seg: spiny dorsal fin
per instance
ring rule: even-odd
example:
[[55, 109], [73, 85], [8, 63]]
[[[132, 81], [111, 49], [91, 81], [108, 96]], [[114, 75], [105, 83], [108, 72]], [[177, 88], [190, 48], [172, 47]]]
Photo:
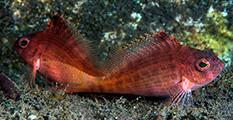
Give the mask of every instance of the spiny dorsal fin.
[[180, 45], [174, 36], [170, 36], [164, 32], [162, 31], [158, 32], [160, 33], [155, 33], [154, 31], [152, 35], [145, 34], [148, 36], [146, 37], [142, 37], [141, 35], [141, 39], [137, 39], [130, 44], [127, 45], [120, 49], [119, 48], [115, 48], [111, 51], [106, 59], [104, 64], [101, 69], [106, 75], [109, 74], [116, 72], [118, 69], [123, 67], [124, 66], [137, 59], [140, 59], [144, 57], [142, 56], [146, 56], [151, 54], [155, 54], [159, 55], [160, 52], [163, 52], [171, 50], [175, 48]]
[[[174, 36], [170, 36], [164, 32], [162, 31], [158, 32], [160, 33], [155, 33], [153, 30], [152, 34], [153, 33], [152, 35], [146, 34], [145, 33], [146, 37], [144, 37], [140, 36], [141, 40], [138, 40], [137, 38], [136, 42], [132, 42], [134, 43], [128, 46], [130, 47], [126, 47], [126, 49], [130, 50], [130, 51], [138, 53], [141, 51], [148, 52], [160, 52], [169, 50], [180, 45]], [[140, 51], [138, 51], [139, 49]]]
[[[97, 68], [99, 68], [102, 64], [102, 59], [100, 55], [100, 51], [96, 48], [96, 45], [92, 42], [88, 41], [84, 39], [83, 34], [80, 33], [80, 30], [77, 30], [77, 26], [74, 25], [74, 23], [70, 23], [68, 18], [66, 21], [63, 17], [63, 15], [59, 17], [56, 13], [55, 13], [51, 19], [51, 20], [47, 25], [47, 31], [48, 31], [50, 35], [54, 35], [54, 37], [59, 37], [59, 39], [56, 39], [57, 44], [61, 44], [61, 46], [68, 46], [74, 50], [74, 52], [78, 53], [79, 54], [75, 57], [79, 57], [79, 59], [87, 59], [87, 64], [92, 64]], [[89, 61], [91, 62], [88, 62]]]

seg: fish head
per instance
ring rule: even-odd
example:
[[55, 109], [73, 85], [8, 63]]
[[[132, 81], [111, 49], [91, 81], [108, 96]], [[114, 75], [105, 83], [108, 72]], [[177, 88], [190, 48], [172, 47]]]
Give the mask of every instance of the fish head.
[[39, 32], [26, 35], [21, 37], [16, 41], [15, 41], [14, 45], [13, 45], [15, 49], [20, 56], [29, 66], [33, 67], [35, 61], [40, 58], [41, 54], [41, 42], [38, 38], [39, 36], [43, 36], [43, 31]]
[[188, 49], [192, 49], [187, 58], [183, 59], [183, 60], [186, 65], [183, 66], [188, 68], [187, 69], [183, 71], [183, 73], [184, 77], [188, 79], [190, 82], [194, 84], [194, 85], [192, 88], [192, 90], [194, 90], [203, 86], [211, 82], [212, 81], [224, 70], [225, 66], [223, 62], [218, 58], [216, 54], [210, 51], [203, 51], [191, 48]]

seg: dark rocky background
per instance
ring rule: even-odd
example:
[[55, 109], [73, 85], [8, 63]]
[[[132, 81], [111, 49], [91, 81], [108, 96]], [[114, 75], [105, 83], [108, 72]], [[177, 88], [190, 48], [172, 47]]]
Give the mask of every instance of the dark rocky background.
[[[0, 5], [0, 73], [3, 72], [15, 82], [21, 91], [21, 97], [16, 101], [4, 97], [3, 91], [0, 92], [0, 119], [99, 119], [193, 119], [232, 119], [233, 109], [233, 85], [232, 81], [233, 77], [232, 66], [233, 53], [232, 49], [233, 43], [233, 2], [226, 0], [201, 0], [197, 1], [189, 0], [161, 0], [157, 1], [141, 0], [112, 0], [108, 1], [102, 0], [101, 1], [95, 0], [67, 0], [1, 0]], [[227, 68], [221, 75], [211, 83], [193, 92], [193, 101], [192, 106], [186, 106], [181, 104], [174, 109], [172, 109], [165, 104], [166, 98], [161, 98], [127, 95], [91, 93], [79, 93], [65, 94], [61, 92], [54, 91], [49, 88], [50, 84], [40, 76], [38, 75], [36, 81], [38, 85], [35, 89], [31, 89], [23, 75], [28, 74], [27, 66], [13, 48], [13, 42], [23, 35], [47, 29], [46, 28], [47, 22], [56, 11], [59, 15], [64, 14], [65, 17], [69, 17], [71, 21], [75, 21], [81, 31], [85, 34], [85, 38], [96, 43], [103, 52], [105, 56], [109, 50], [111, 45], [121, 46], [151, 31], [159, 32], [161, 30], [174, 35], [178, 40], [182, 44], [204, 50], [214, 51], [225, 63]]]

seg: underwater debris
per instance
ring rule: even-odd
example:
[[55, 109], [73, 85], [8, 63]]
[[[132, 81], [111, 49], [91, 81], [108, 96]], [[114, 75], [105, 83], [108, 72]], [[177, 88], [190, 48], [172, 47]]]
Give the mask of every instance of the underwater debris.
[[1, 73], [0, 76], [0, 85], [2, 89], [4, 95], [7, 99], [11, 99], [17, 101], [19, 98], [21, 94], [20, 90], [16, 87], [12, 80], [3, 73]]

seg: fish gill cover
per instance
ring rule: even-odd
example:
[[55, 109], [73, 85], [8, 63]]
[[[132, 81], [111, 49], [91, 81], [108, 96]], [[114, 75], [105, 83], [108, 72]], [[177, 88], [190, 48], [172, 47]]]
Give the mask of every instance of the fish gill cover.
[[[195, 107], [190, 108], [186, 108], [180, 105], [174, 110], [170, 110], [162, 103], [152, 98], [137, 96], [133, 97], [99, 94], [65, 94], [48, 89], [49, 84], [42, 77], [38, 76], [37, 81], [39, 88], [34, 89], [30, 89], [22, 75], [25, 74], [25, 64], [12, 48], [13, 43], [20, 36], [46, 29], [46, 21], [56, 12], [63, 14], [77, 23], [84, 34], [86, 39], [93, 40], [104, 51], [103, 56], [107, 53], [112, 44], [119, 46], [128, 43], [139, 36], [154, 30], [157, 32], [161, 30], [174, 34], [181, 44], [204, 49], [215, 52], [221, 56], [221, 53], [231, 54], [232, 46], [226, 47], [218, 53], [215, 48], [209, 49], [206, 46], [210, 43], [200, 41], [209, 39], [205, 37], [193, 45], [193, 39], [184, 36], [192, 34], [197, 35], [202, 33], [211, 34], [211, 38], [219, 38], [212, 35], [219, 35], [207, 31], [205, 26], [214, 26], [215, 15], [209, 18], [207, 16], [211, 7], [213, 11], [223, 13], [223, 17], [219, 19], [228, 22], [222, 22], [220, 26], [226, 30], [232, 33], [232, 3], [229, 1], [206, 1], [202, 2], [189, 0], [190, 1], [160, 1], [156, 2], [152, 1], [88, 1], [81, 0], [77, 1], [64, 1], [60, 0], [56, 2], [48, 1], [12, 1], [2, 0], [0, 6], [1, 10], [0, 18], [1, 36], [0, 47], [1, 51], [0, 64], [0, 71], [5, 73], [17, 84], [19, 89], [23, 91], [18, 103], [1, 97], [1, 119], [8, 119], [18, 118], [27, 119], [32, 118], [53, 119], [73, 119], [77, 118], [96, 119], [184, 119], [206, 119], [210, 118], [217, 119], [232, 119], [232, 74], [230, 62], [225, 62], [229, 67], [218, 78], [208, 85], [203, 88], [193, 92], [194, 100], [193, 102]], [[227, 34], [219, 34], [222, 39], [217, 40], [221, 42], [226, 38], [232, 41], [232, 36], [228, 37], [221, 37]], [[221, 43], [232, 43], [227, 41]], [[215, 41], [216, 39], [211, 39], [211, 41]]]

